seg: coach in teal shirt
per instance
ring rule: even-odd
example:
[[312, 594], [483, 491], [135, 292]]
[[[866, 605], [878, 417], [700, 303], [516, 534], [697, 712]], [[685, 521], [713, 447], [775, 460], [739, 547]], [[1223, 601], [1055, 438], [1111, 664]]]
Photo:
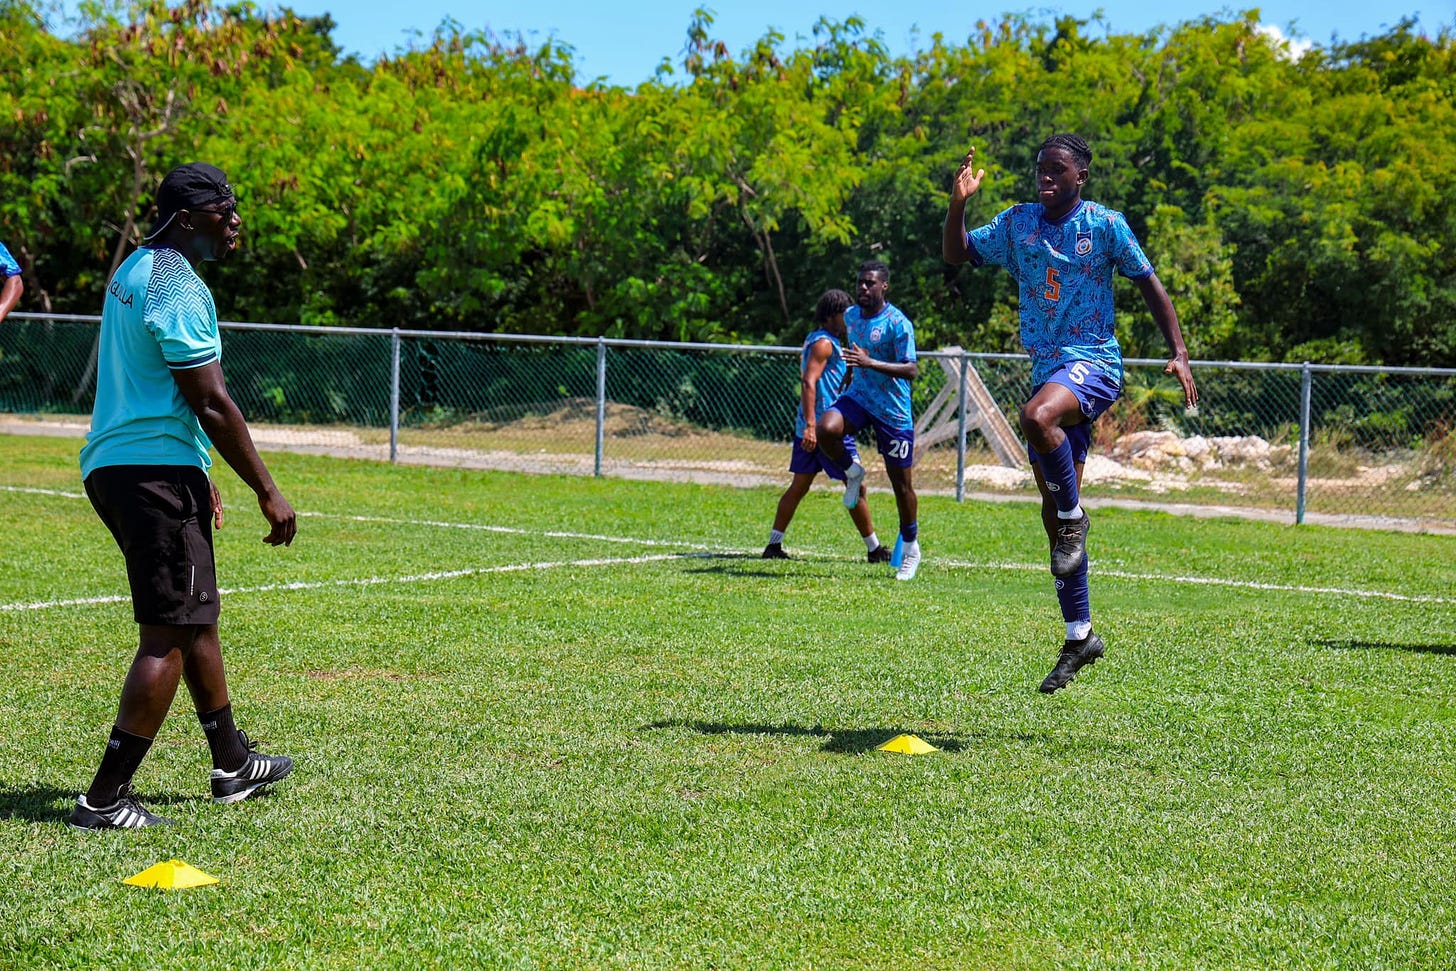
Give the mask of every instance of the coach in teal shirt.
[[87, 496], [124, 555], [139, 643], [122, 691], [117, 717], [90, 788], [79, 796], [69, 818], [70, 827], [84, 831], [147, 828], [173, 822], [146, 809], [133, 790], [133, 779], [170, 707], [180, 681], [185, 680], [212, 757], [210, 788], [214, 802], [234, 803], [287, 776], [294, 766], [289, 757], [263, 755], [234, 722], [219, 640], [219, 607], [212, 530], [222, 525], [222, 498], [207, 474], [212, 446], [253, 491], [270, 529], [263, 541], [284, 546], [294, 539], [297, 515], [274, 483], [223, 380], [216, 312], [211, 293], [195, 271], [204, 262], [226, 259], [237, 247], [242, 222], [231, 185], [220, 168], [193, 162], [170, 171], [157, 191], [158, 220], [144, 246], [130, 256], [109, 282], [103, 308], [92, 427], [79, 459]]

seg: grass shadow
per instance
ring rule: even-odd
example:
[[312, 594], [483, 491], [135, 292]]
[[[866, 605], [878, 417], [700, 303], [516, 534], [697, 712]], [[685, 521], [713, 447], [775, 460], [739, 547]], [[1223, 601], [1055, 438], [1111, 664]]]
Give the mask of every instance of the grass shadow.
[[719, 575], [737, 577], [768, 578], [784, 576], [783, 572], [766, 568], [761, 565], [750, 565], [751, 561], [740, 564], [718, 563], [707, 565], [694, 565], [683, 570], [684, 573], [702, 575]]
[[757, 554], [742, 552], [691, 551], [677, 555], [679, 559], [688, 560], [742, 560], [757, 561], [763, 559]]
[[779, 724], [731, 724], [689, 721], [678, 719], [648, 724], [647, 729], [689, 728], [704, 735], [739, 734], [805, 736], [825, 739], [820, 751], [842, 754], [859, 754], [873, 750], [900, 734], [914, 734], [942, 751], [959, 752], [966, 747], [962, 740], [953, 736], [925, 734], [904, 729], [844, 729], [826, 728], [820, 725], [809, 727], [787, 723]]
[[[63, 822], [68, 818], [77, 796], [84, 788], [61, 789], [51, 786], [17, 787], [0, 783], [0, 820], [21, 820], [44, 823]], [[137, 793], [146, 806], [154, 808], [176, 805], [197, 800], [196, 794], [162, 793]]]
[[[691, 574], [717, 575], [741, 578], [777, 578], [838, 580], [847, 576], [837, 563], [832, 569], [822, 559], [796, 556], [789, 561], [777, 560], [765, 560], [758, 554], [696, 552], [682, 555], [682, 560], [713, 561], [685, 568], [683, 572]], [[882, 572], [885, 578], [893, 578], [893, 572]]]
[[1369, 641], [1350, 639], [1326, 639], [1313, 641], [1315, 645], [1341, 650], [1398, 650], [1419, 653], [1456, 656], [1456, 644], [1412, 643], [1408, 644], [1378, 641]]
[[64, 821], [76, 799], [79, 789], [62, 790], [52, 786], [17, 787], [0, 784], [0, 820], [23, 820], [31, 822], [57, 822]]
[[[716, 564], [709, 566], [697, 566], [685, 569], [684, 573], [702, 575], [719, 575], [737, 578], [782, 579], [804, 580], [809, 579], [835, 579], [843, 577], [843, 573], [824, 569], [814, 570], [795, 569], [783, 570], [761, 565], [753, 566], [745, 564]], [[761, 563], [774, 561], [758, 561]]]

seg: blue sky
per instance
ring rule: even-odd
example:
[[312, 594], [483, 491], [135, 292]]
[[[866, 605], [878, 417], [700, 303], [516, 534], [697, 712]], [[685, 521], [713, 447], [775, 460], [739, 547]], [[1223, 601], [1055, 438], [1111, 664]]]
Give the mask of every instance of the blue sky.
[[[605, 77], [612, 83], [630, 87], [648, 79], [664, 56], [677, 62], [693, 10], [700, 5], [714, 11], [713, 34], [738, 54], [772, 28], [785, 35], [791, 47], [796, 36], [808, 37], [820, 14], [842, 19], [856, 13], [899, 55], [924, 46], [937, 31], [956, 43], [964, 40], [978, 19], [991, 19], [1006, 11], [1025, 13], [1048, 22], [1061, 13], [1086, 18], [1100, 8], [1114, 32], [1137, 32], [1222, 11], [1252, 9], [1255, 3], [1224, 5], [1214, 0], [1079, 0], [1053, 6], [911, 0], [855, 0], [836, 6], [820, 0], [737, 0], [715, 3], [702, 0], [640, 0], [614, 3], [586, 0], [475, 0], [294, 0], [289, 4], [301, 14], [331, 13], [338, 25], [333, 38], [347, 52], [359, 53], [365, 61], [425, 38], [448, 17], [470, 30], [489, 28], [498, 34], [521, 32], [531, 41], [540, 42], [553, 37], [573, 47], [579, 78]], [[1289, 36], [1324, 44], [1335, 34], [1343, 41], [1378, 34], [1407, 14], [1417, 17], [1428, 34], [1456, 24], [1456, 0], [1268, 0], [1258, 5], [1262, 21]]]

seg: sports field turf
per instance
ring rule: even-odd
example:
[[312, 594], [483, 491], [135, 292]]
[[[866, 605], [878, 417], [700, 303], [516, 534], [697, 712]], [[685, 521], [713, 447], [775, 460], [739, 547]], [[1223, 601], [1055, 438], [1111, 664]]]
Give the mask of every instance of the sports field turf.
[[[1093, 509], [1093, 606], [1109, 655], [1052, 697], [1035, 692], [1062, 638], [1034, 507], [921, 499], [923, 569], [911, 584], [869, 565], [833, 490], [811, 494], [788, 535], [789, 563], [757, 560], [779, 491], [411, 468], [288, 455], [269, 456], [278, 481], [303, 515], [293, 548], [269, 549], [252, 496], [226, 468], [217, 473], [229, 510], [218, 543], [225, 648], [240, 726], [299, 766], [273, 793], [227, 808], [207, 800], [207, 749], [183, 691], [136, 783], [143, 800], [181, 825], [149, 833], [74, 834], [63, 820], [100, 754], [135, 638], [119, 555], [80, 492], [73, 441], [0, 436], [0, 968], [622, 967], [627, 968], [1451, 968], [1456, 927], [1456, 538], [1336, 530]], [[218, 876], [217, 886], [181, 891], [136, 890], [120, 880], [171, 858]], [[899, 732], [913, 732], [942, 751], [913, 757], [875, 750]], [[881, 535], [893, 538], [892, 502], [870, 496]]]

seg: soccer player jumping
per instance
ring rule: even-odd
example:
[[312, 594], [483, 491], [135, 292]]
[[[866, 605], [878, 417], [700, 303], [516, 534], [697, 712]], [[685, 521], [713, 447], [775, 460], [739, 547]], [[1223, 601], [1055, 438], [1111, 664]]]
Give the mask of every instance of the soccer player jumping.
[[1078, 670], [1102, 657], [1106, 645], [1092, 629], [1085, 543], [1090, 521], [1080, 504], [1079, 488], [1091, 439], [1091, 423], [1121, 395], [1123, 374], [1121, 351], [1114, 333], [1113, 270], [1135, 281], [1173, 355], [1163, 370], [1179, 379], [1189, 408], [1196, 406], [1198, 397], [1176, 313], [1164, 288], [1122, 214], [1081, 198], [1093, 155], [1085, 140], [1075, 134], [1058, 134], [1043, 141], [1036, 159], [1037, 203], [1017, 204], [997, 214], [988, 224], [968, 232], [965, 227], [966, 200], [977, 192], [986, 172], [974, 168], [975, 148], [971, 148], [954, 175], [943, 233], [943, 257], [949, 264], [1003, 265], [1019, 283], [1020, 337], [1033, 362], [1032, 394], [1021, 410], [1019, 422], [1042, 500], [1042, 518], [1051, 547], [1051, 568], [1067, 634], [1056, 665], [1040, 685], [1040, 692], [1051, 693], [1071, 682]]

